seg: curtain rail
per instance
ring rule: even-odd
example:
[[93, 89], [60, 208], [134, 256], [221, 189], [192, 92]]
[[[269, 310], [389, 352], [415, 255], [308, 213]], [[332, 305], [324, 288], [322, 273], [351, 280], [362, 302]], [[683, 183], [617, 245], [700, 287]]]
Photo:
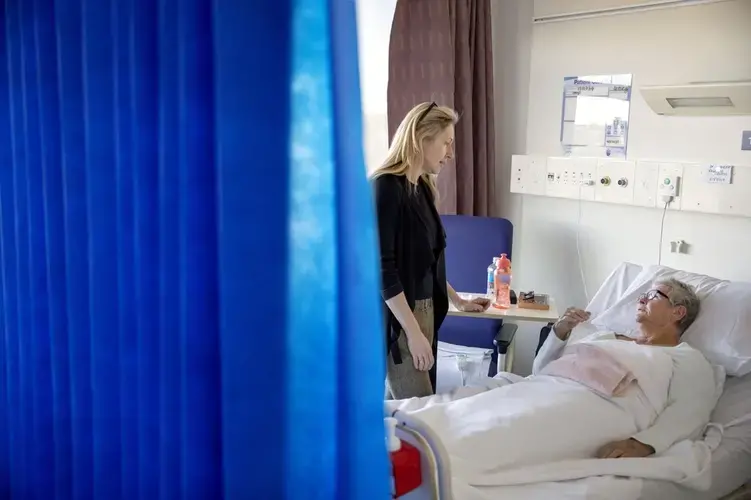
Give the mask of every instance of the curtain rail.
[[630, 6], [616, 7], [604, 9], [598, 9], [562, 14], [534, 17], [533, 24], [543, 24], [604, 17], [618, 15], [629, 14], [682, 7], [725, 2], [729, 0], [667, 0], [659, 1], [647, 2]]

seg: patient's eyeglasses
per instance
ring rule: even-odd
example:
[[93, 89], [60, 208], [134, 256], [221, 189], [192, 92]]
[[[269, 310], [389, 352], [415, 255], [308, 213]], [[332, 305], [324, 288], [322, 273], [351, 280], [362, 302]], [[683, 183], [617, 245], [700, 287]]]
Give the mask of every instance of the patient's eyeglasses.
[[664, 298], [669, 300], [668, 295], [659, 290], [651, 290], [647, 292], [640, 295], [638, 299], [639, 302], [648, 302], [660, 298]]
[[416, 125], [419, 125], [425, 118], [431, 110], [435, 107], [437, 107], [437, 104], [433, 101], [426, 109], [426, 110], [421, 113], [416, 122]]

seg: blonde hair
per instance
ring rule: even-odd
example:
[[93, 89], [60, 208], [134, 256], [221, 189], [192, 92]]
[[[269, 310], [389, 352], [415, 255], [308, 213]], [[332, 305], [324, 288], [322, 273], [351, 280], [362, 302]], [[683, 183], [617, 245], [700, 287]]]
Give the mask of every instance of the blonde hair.
[[434, 201], [438, 196], [437, 184], [434, 176], [422, 171], [424, 161], [423, 148], [423, 141], [435, 138], [449, 126], [457, 124], [459, 116], [454, 109], [437, 105], [433, 102], [424, 102], [413, 107], [404, 118], [397, 129], [392, 140], [387, 156], [383, 163], [372, 172], [371, 180], [387, 174], [405, 176], [415, 185], [421, 176], [432, 191]]

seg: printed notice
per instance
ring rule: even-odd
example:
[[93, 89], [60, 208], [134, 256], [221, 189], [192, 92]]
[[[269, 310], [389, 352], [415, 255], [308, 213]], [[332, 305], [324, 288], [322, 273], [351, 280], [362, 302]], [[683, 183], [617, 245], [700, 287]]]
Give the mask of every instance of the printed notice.
[[601, 83], [585, 81], [576, 79], [571, 82], [566, 83], [565, 88], [565, 97], [572, 97], [585, 96], [596, 97], [608, 97], [611, 85]]
[[703, 173], [703, 179], [705, 183], [714, 184], [732, 184], [732, 174], [733, 166], [731, 165], [711, 164], [704, 168]]
[[621, 85], [612, 85], [609, 89], [609, 98], [614, 99], [624, 100], [629, 100], [629, 96], [630, 88], [629, 86]]

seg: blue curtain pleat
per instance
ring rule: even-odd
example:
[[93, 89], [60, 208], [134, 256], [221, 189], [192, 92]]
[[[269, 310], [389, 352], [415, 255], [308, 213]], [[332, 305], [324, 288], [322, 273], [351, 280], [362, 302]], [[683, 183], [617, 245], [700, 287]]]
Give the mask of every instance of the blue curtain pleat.
[[[85, 101], [83, 79], [84, 74], [82, 4], [72, 2], [55, 2], [56, 45], [44, 48], [57, 56], [60, 139], [60, 166], [62, 173], [62, 186], [64, 229], [64, 249], [66, 277], [67, 317], [67, 346], [69, 361], [71, 453], [69, 457], [71, 472], [69, 497], [73, 499], [93, 499], [93, 485], [91, 475], [94, 469], [91, 370], [92, 360], [89, 292], [90, 288], [89, 269], [90, 250], [88, 224], [89, 206], [87, 192], [87, 175], [85, 147]], [[15, 8], [16, 2], [6, 2], [6, 9]]]
[[219, 312], [222, 334], [220, 341], [222, 392], [222, 444], [225, 458], [223, 472], [226, 498], [285, 498], [285, 435], [287, 344], [287, 277], [293, 270], [288, 269], [288, 229], [290, 98], [290, 71], [291, 1], [238, 2], [215, 2], [213, 12], [215, 59], [215, 134], [218, 211]]
[[338, 248], [343, 250], [338, 255], [338, 286], [341, 291], [338, 314], [340, 335], [337, 356], [339, 371], [337, 382], [339, 392], [338, 409], [342, 425], [338, 426], [340, 444], [339, 467], [340, 498], [385, 498], [389, 493], [389, 482], [382, 479], [389, 476], [389, 464], [382, 450], [384, 436], [376, 430], [383, 425], [383, 410], [380, 404], [356, 404], [360, 402], [381, 401], [384, 393], [385, 357], [379, 288], [380, 278], [374, 210], [370, 201], [371, 191], [363, 173], [365, 169], [363, 157], [357, 34], [355, 2], [335, 1], [330, 3], [332, 62], [334, 78], [331, 90], [335, 96], [332, 114], [335, 146], [333, 162], [336, 167], [336, 203], [334, 211], [338, 218]]
[[387, 499], [388, 470], [383, 438], [382, 404], [384, 365], [373, 210], [363, 164], [354, 2], [350, 0], [282, 0], [275, 2], [227, 0], [3, 0], [0, 42], [0, 498], [17, 500], [288, 499]]
[[116, 197], [116, 161], [114, 115], [115, 99], [114, 92], [115, 84], [113, 58], [115, 49], [111, 23], [113, 2], [83, 1], [82, 16], [83, 20], [82, 39], [84, 74], [83, 80], [84, 104], [84, 158], [87, 174], [85, 188], [89, 210], [87, 214], [89, 298], [89, 316], [91, 360], [91, 414], [93, 442], [93, 498], [115, 498], [119, 497], [122, 478], [120, 473], [121, 435], [118, 423], [120, 411], [119, 389], [119, 325], [117, 319], [117, 263], [120, 258], [117, 242]]
[[10, 179], [11, 199], [9, 237], [13, 252], [14, 267], [9, 270], [9, 293], [14, 296], [15, 322], [8, 326], [13, 339], [10, 353], [15, 365], [10, 371], [10, 387], [13, 393], [10, 399], [16, 410], [12, 416], [11, 425], [14, 475], [12, 479], [20, 489], [27, 489], [35, 480], [29, 457], [29, 444], [33, 443], [29, 434], [29, 423], [31, 419], [31, 405], [28, 397], [29, 393], [28, 376], [32, 366], [28, 357], [29, 329], [28, 308], [29, 303], [28, 294], [28, 219], [26, 174], [27, 170], [25, 142], [26, 123], [24, 119], [25, 89], [22, 79], [24, 70], [22, 33], [19, 21], [23, 14], [19, 7], [16, 11], [6, 12], [7, 29], [6, 33], [9, 62], [9, 73], [8, 77], [10, 108], [9, 115], [11, 127], [10, 145], [12, 152], [12, 165], [19, 167], [12, 170]]
[[133, 243], [134, 255], [135, 321], [136, 343], [138, 356], [135, 379], [128, 381], [135, 390], [139, 418], [135, 426], [138, 438], [136, 444], [138, 475], [129, 481], [128, 489], [137, 487], [138, 499], [159, 498], [161, 476], [159, 465], [162, 447], [158, 412], [162, 390], [160, 382], [160, 339], [159, 310], [160, 284], [158, 251], [160, 234], [159, 219], [159, 120], [158, 105], [159, 99], [157, 74], [159, 62], [157, 48], [158, 38], [158, 2], [151, 0], [124, 2], [130, 5], [131, 16], [127, 38], [129, 48], [129, 72], [120, 80], [129, 82], [131, 93], [129, 120], [131, 161], [130, 169], [133, 176], [133, 207], [134, 226]]
[[127, 498], [138, 498], [138, 437], [137, 426], [131, 424], [138, 419], [139, 411], [135, 380], [137, 380], [139, 357], [136, 329], [136, 282], [133, 278], [135, 271], [135, 232], [133, 150], [132, 110], [133, 92], [130, 76], [130, 50], [131, 34], [130, 29], [134, 15], [132, 2], [117, 2], [113, 5], [111, 30], [113, 42], [113, 120], [115, 203], [115, 230], [118, 258], [116, 271], [117, 295], [117, 308], [119, 364], [120, 373], [117, 397], [121, 416], [118, 422], [120, 429], [120, 460], [121, 496]]
[[[296, 490], [309, 491], [311, 499], [336, 498], [337, 488], [335, 477], [324, 473], [322, 469], [336, 460], [338, 447], [337, 376], [339, 368], [336, 363], [320, 363], [320, 359], [336, 359], [342, 333], [337, 323], [338, 301], [341, 294], [337, 280], [339, 250], [337, 244], [333, 118], [330, 23], [325, 0], [295, 0], [293, 10], [291, 172], [289, 204], [289, 232], [290, 236], [288, 290], [286, 302], [295, 306], [289, 312], [289, 341], [295, 344], [289, 351], [287, 372], [289, 397], [286, 428], [289, 483], [288, 498]], [[296, 415], [309, 415], [314, 418], [301, 419]]]
[[179, 189], [182, 153], [179, 148], [180, 116], [175, 112], [179, 110], [180, 87], [179, 60], [179, 24], [184, 21], [180, 17], [178, 0], [159, 0], [158, 5], [159, 32], [158, 45], [152, 49], [158, 52], [159, 67], [157, 75], [148, 75], [158, 80], [158, 204], [158, 216], [159, 233], [158, 252], [159, 300], [158, 307], [159, 365], [158, 380], [162, 389], [157, 412], [160, 422], [160, 436], [161, 445], [159, 457], [160, 498], [178, 498], [180, 481], [181, 430], [179, 425], [181, 396], [179, 375], [181, 354], [180, 335], [180, 306], [181, 288], [184, 284], [180, 272], [180, 247]]
[[[12, 168], [0, 168], [0, 259], [3, 263], [0, 267], [0, 326], [2, 333], [0, 352], [3, 362], [0, 368], [0, 403], [5, 411], [0, 412], [0, 458], [0, 496], [10, 497], [11, 491], [17, 487], [20, 471], [16, 465], [18, 454], [14, 451], [21, 442], [16, 435], [18, 412], [9, 410], [17, 407], [17, 354], [15, 325], [17, 321], [15, 293], [13, 293], [13, 277], [12, 272], [16, 266], [16, 260], [13, 237], [15, 210], [14, 206]], [[3, 35], [0, 39], [0, 135], [4, 139], [0, 141], [0, 165], [14, 165], [13, 147], [9, 139], [13, 135], [10, 75], [10, 60], [8, 56], [10, 51], [8, 27], [9, 26], [8, 13], [3, 4]]]
[[36, 194], [40, 189], [44, 193], [43, 173], [44, 147], [41, 108], [41, 69], [38, 53], [40, 15], [36, 11], [34, 2], [26, 2], [21, 12], [34, 20], [33, 29], [23, 30], [21, 39], [23, 63], [21, 79], [24, 90], [24, 106], [23, 113], [25, 141], [22, 146], [26, 152], [26, 192], [28, 203], [28, 218], [26, 222], [29, 240], [28, 266], [30, 335], [28, 339], [29, 395], [31, 399], [31, 433], [32, 445], [27, 456], [30, 475], [37, 491], [54, 492], [54, 476], [44, 471], [54, 470], [54, 456], [45, 452], [43, 443], [54, 442], [52, 411], [51, 360], [50, 356], [47, 257], [48, 253], [45, 230], [45, 198]]
[[[62, 170], [59, 160], [61, 152], [60, 133], [60, 108], [58, 100], [58, 78], [56, 53], [46, 48], [55, 46], [56, 33], [53, 2], [49, 0], [35, 0], [32, 4], [35, 14], [35, 57], [38, 64], [35, 86], [39, 96], [39, 114], [42, 179], [41, 183], [44, 207], [44, 227], [47, 245], [45, 259], [47, 274], [47, 295], [49, 311], [48, 337], [51, 373], [49, 383], [39, 386], [48, 390], [47, 395], [50, 414], [46, 415], [52, 425], [54, 450], [45, 454], [47, 462], [42, 470], [54, 472], [44, 474], [45, 493], [48, 497], [63, 500], [71, 498], [71, 452], [70, 385], [68, 347], [66, 273], [64, 252], [58, 251], [65, 247], [63, 191], [58, 188], [62, 185]], [[46, 443], [38, 443], [38, 450], [45, 450]]]

